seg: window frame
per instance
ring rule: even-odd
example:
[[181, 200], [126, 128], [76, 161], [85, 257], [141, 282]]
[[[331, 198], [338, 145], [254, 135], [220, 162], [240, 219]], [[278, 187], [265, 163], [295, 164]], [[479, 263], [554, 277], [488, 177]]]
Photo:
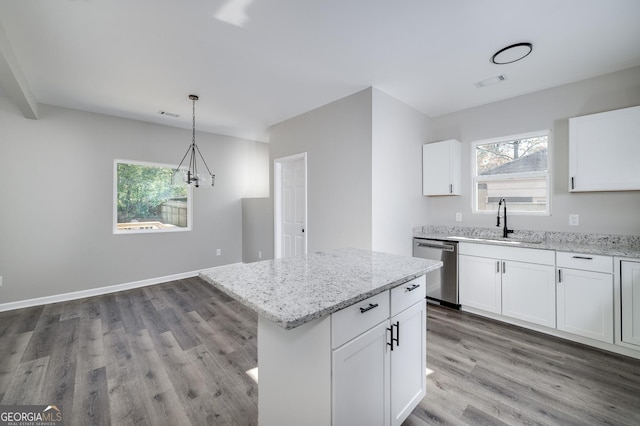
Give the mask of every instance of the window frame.
[[[185, 185], [187, 188], [187, 226], [183, 227], [177, 226], [169, 228], [153, 229], [136, 229], [124, 230], [118, 229], [118, 164], [138, 165], [142, 166], [164, 168], [175, 170], [177, 166], [169, 164], [146, 161], [142, 161], [119, 159], [114, 159], [113, 166], [113, 189], [112, 208], [113, 212], [112, 225], [112, 231], [114, 235], [145, 234], [188, 232], [192, 230], [193, 226], [193, 190], [192, 185]], [[187, 170], [183, 166], [181, 169]]]
[[[471, 210], [472, 214], [491, 215], [495, 215], [498, 211], [478, 210], [477, 206], [478, 186], [478, 182], [494, 181], [495, 182], [520, 179], [532, 179], [544, 177], [546, 184], [546, 207], [545, 211], [517, 211], [510, 207], [508, 211], [508, 215], [537, 216], [551, 216], [552, 200], [552, 184], [553, 180], [552, 173], [552, 131], [548, 129], [543, 130], [479, 140], [471, 142], [471, 153], [470, 158], [471, 166], [470, 170], [471, 176]], [[547, 168], [546, 172], [535, 172], [511, 173], [507, 175], [503, 174], [499, 175], [485, 175], [480, 178], [477, 174], [477, 167], [476, 150], [478, 145], [505, 142], [543, 136], [547, 136]]]

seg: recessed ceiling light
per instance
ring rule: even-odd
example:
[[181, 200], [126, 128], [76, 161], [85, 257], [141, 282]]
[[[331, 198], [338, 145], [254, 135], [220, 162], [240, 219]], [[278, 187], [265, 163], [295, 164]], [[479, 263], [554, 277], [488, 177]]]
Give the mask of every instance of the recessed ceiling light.
[[520, 60], [527, 56], [531, 53], [532, 49], [532, 43], [525, 42], [511, 45], [504, 48], [495, 53], [491, 58], [491, 62], [499, 65], [512, 63]]

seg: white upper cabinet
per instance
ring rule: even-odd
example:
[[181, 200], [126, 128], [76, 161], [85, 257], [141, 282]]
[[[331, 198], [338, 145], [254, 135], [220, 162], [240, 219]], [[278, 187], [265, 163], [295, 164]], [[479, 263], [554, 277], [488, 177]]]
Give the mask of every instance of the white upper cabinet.
[[451, 195], [461, 195], [461, 143], [453, 139], [423, 145], [423, 195], [428, 196]]
[[640, 190], [640, 170], [638, 166], [640, 159], [640, 106], [583, 116], [569, 119], [569, 192], [592, 191], [607, 191]]

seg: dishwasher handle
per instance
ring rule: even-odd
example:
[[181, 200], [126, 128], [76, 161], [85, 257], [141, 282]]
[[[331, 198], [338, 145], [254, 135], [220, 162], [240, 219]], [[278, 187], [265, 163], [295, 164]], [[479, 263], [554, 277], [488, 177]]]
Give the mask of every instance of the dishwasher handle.
[[444, 245], [432, 244], [421, 242], [417, 242], [416, 245], [418, 247], [424, 247], [442, 250], [442, 251], [453, 252], [455, 251], [455, 247], [450, 245]]

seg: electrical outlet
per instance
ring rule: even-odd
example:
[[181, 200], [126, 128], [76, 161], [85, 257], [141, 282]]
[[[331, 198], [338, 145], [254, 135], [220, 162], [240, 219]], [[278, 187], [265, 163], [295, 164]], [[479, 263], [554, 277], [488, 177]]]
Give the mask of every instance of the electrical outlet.
[[3, 282], [3, 278], [4, 277], [0, 276], [0, 286], [2, 286]]
[[262, 259], [262, 251], [258, 251], [258, 258], [261, 259]]
[[220, 249], [216, 249], [216, 256], [220, 256], [222, 252], [222, 250]]
[[577, 214], [570, 214], [569, 217], [569, 225], [572, 226], [579, 226], [579, 215]]
[[455, 218], [456, 222], [461, 222], [462, 220], [462, 214], [459, 212], [457, 212]]

